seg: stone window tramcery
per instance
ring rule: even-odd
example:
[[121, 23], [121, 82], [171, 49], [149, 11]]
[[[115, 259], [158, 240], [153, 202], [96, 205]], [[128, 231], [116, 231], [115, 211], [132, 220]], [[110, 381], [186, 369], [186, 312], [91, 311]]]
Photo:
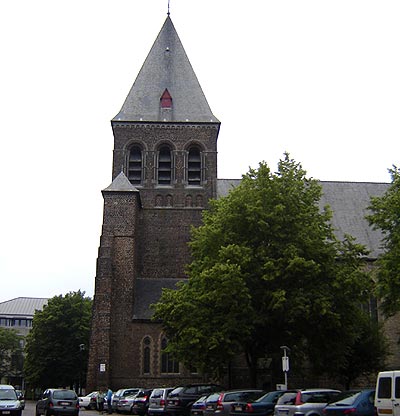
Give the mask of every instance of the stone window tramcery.
[[164, 145], [159, 149], [158, 158], [158, 185], [170, 185], [172, 181], [172, 161], [171, 150], [169, 146]]
[[142, 151], [139, 146], [132, 146], [129, 153], [128, 168], [128, 178], [131, 183], [135, 185], [140, 185], [142, 182], [142, 170], [143, 166]]

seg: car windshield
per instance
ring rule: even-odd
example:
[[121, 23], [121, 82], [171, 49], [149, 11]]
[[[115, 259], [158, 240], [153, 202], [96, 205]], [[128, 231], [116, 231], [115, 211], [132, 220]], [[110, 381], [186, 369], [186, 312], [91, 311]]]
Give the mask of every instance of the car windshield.
[[332, 405], [341, 406], [353, 405], [354, 403], [360, 395], [362, 393], [359, 391], [349, 391], [347, 392], [343, 392], [337, 396], [334, 400], [334, 402], [330, 403]]
[[[301, 399], [302, 403], [327, 403], [329, 402], [331, 397], [329, 393], [327, 392], [320, 391], [316, 392], [303, 392], [301, 395]], [[335, 400], [337, 396], [335, 394]]]
[[151, 398], [161, 398], [163, 394], [163, 390], [161, 389], [157, 389], [153, 390], [153, 391], [151, 395]]
[[220, 393], [212, 393], [214, 394], [210, 394], [206, 399], [206, 402], [216, 402], [218, 399], [220, 395]]
[[296, 398], [297, 392], [289, 392], [284, 394], [278, 399], [277, 405], [283, 404], [287, 405], [290, 404], [294, 404]]
[[203, 403], [207, 397], [206, 395], [201, 397], [194, 403], [198, 404], [199, 403]]
[[177, 387], [179, 388], [175, 388], [172, 392], [171, 391], [169, 395], [172, 396], [179, 394], [184, 388], [182, 387]]
[[0, 400], [17, 400], [17, 398], [16, 393], [14, 389], [0, 389]]
[[137, 389], [130, 389], [132, 390], [128, 390], [124, 391], [123, 396], [126, 397], [124, 396], [129, 396], [136, 395], [137, 394], [139, 390]]
[[74, 400], [77, 398], [76, 393], [70, 390], [60, 390], [58, 391], [54, 391], [53, 396], [54, 399], [60, 400]]

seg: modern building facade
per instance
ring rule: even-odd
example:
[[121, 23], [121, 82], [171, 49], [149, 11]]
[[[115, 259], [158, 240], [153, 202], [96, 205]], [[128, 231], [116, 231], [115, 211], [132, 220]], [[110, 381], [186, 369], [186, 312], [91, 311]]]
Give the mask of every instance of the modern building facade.
[[[108, 386], [115, 390], [122, 387], [139, 386], [172, 386], [182, 383], [200, 381], [202, 376], [184, 367], [162, 351], [167, 342], [160, 324], [151, 321], [151, 304], [157, 302], [163, 288], [173, 288], [178, 281], [186, 278], [184, 266], [190, 262], [188, 244], [191, 226], [200, 225], [202, 211], [207, 208], [209, 199], [225, 196], [240, 180], [217, 180], [217, 141], [220, 123], [211, 110], [169, 15], [163, 25], [119, 113], [111, 122], [114, 138], [114, 149], [111, 185], [102, 191], [104, 200], [104, 214], [97, 265], [87, 384], [88, 391]], [[386, 190], [389, 184], [373, 183], [324, 182], [323, 186], [324, 196], [321, 203], [330, 205], [334, 212], [333, 222], [339, 236], [348, 233], [370, 249], [372, 262], [379, 253], [381, 237], [379, 232], [370, 228], [364, 217], [372, 196], [381, 196]]]

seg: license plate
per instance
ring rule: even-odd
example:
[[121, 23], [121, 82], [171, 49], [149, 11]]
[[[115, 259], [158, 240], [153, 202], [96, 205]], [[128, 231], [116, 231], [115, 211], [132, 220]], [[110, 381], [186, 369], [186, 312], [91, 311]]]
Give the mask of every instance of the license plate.
[[279, 412], [277, 413], [284, 415], [288, 415], [289, 411], [288, 409], [281, 409], [277, 411]]
[[3, 414], [10, 414], [10, 411], [5, 410], [0, 412]]
[[71, 403], [67, 402], [60, 402], [60, 405], [63, 406], [67, 406]]
[[235, 405], [234, 410], [239, 412], [243, 410], [242, 409], [241, 406], [236, 406]]

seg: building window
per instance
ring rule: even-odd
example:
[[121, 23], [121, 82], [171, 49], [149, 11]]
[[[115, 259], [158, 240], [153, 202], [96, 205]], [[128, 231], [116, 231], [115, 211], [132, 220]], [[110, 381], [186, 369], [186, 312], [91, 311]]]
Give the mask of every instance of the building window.
[[195, 147], [191, 147], [189, 150], [188, 155], [188, 184], [191, 185], [200, 185], [201, 183], [201, 154], [199, 148]]
[[167, 347], [168, 342], [166, 338], [163, 338], [161, 342], [161, 373], [179, 373], [179, 362], [175, 360], [169, 352], [165, 352], [165, 348]]
[[143, 342], [143, 373], [146, 374], [150, 374], [150, 367], [151, 345], [151, 341], [149, 337], [146, 337]]
[[137, 146], [133, 146], [130, 150], [129, 154], [128, 167], [128, 177], [129, 181], [133, 184], [141, 184], [142, 180], [142, 152], [141, 148]]
[[172, 98], [167, 88], [165, 90], [160, 99], [160, 102], [161, 108], [168, 108], [168, 109], [172, 108]]
[[158, 158], [158, 184], [163, 185], [170, 185], [171, 183], [172, 164], [171, 151], [168, 146], [164, 146], [160, 148]]

